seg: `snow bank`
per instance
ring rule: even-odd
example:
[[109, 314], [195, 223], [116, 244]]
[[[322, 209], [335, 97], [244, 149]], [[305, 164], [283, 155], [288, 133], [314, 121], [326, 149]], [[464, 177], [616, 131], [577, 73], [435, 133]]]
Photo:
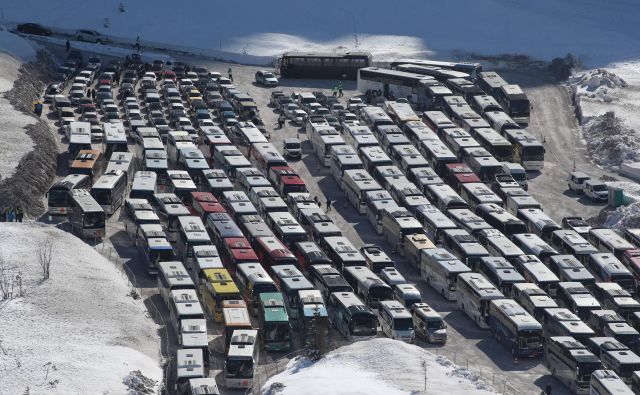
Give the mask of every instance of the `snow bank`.
[[[156, 333], [157, 327], [148, 316], [143, 304], [127, 296], [130, 288], [112, 264], [76, 237], [50, 226], [26, 223], [18, 224], [0, 223], [0, 254], [4, 257], [5, 268], [21, 274], [25, 293], [24, 297], [0, 302], [0, 339], [3, 352], [0, 352], [0, 392], [10, 394], [25, 393], [27, 386], [32, 393], [107, 393], [122, 394], [131, 388], [131, 383], [145, 382], [141, 376], [157, 381], [162, 379], [162, 371], [159, 365], [159, 339]], [[55, 240], [51, 278], [42, 283], [35, 250], [47, 236]], [[136, 381], [123, 380], [136, 370], [140, 371]]]
[[588, 153], [592, 161], [600, 165], [612, 167], [617, 166], [624, 162], [637, 162], [640, 158], [640, 138], [635, 131], [625, 126], [621, 120], [612, 112], [608, 112], [603, 115], [595, 117], [582, 126], [583, 132], [583, 136], [586, 142]]
[[261, 391], [263, 395], [322, 395], [326, 394], [341, 395], [367, 394], [372, 395], [388, 395], [422, 393], [425, 388], [425, 372], [427, 393], [432, 394], [448, 394], [455, 388], [456, 395], [495, 394], [485, 383], [465, 369], [457, 366], [447, 359], [416, 346], [385, 338], [381, 338], [363, 342], [357, 342], [330, 352], [323, 359], [313, 363], [301, 357], [290, 361], [285, 371], [269, 379]]
[[614, 99], [610, 92], [615, 89], [627, 87], [627, 83], [621, 78], [615, 74], [604, 69], [598, 69], [590, 70], [573, 76], [567, 81], [568, 85], [576, 87], [576, 95], [581, 98], [588, 98], [603, 102], [611, 103]]
[[[326, 0], [321, 2], [309, 0], [282, 0], [245, 3], [241, 1], [195, 1], [180, 3], [168, 0], [157, 0], [153, 2], [118, 0], [22, 0], [3, 3], [3, 13], [5, 21], [42, 23], [49, 26], [66, 29], [94, 29], [112, 36], [133, 39], [140, 35], [142, 43], [154, 42], [240, 54], [273, 56], [287, 50], [334, 50], [338, 47], [368, 49], [383, 58], [432, 54], [446, 58], [454, 50], [464, 53], [497, 54], [525, 54], [535, 58], [548, 59], [574, 53], [588, 63], [599, 65], [640, 56], [640, 33], [635, 22], [640, 19], [640, 9], [635, 2], [627, 0], [609, 0], [603, 8], [602, 2], [593, 0], [541, 0], [533, 2], [520, 0], [498, 1], [489, 0], [427, 1], [414, 0], [391, 5], [386, 0]], [[125, 12], [119, 12], [119, 4], [124, 4]]]

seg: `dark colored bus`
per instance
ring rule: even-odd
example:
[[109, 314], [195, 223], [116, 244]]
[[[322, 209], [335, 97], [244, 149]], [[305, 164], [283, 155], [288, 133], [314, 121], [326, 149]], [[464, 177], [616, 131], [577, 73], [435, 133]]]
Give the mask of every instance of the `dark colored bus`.
[[372, 57], [370, 53], [366, 52], [319, 53], [309, 52], [286, 52], [278, 60], [277, 66], [280, 74], [283, 78], [311, 78], [334, 79], [345, 79], [356, 80], [358, 69], [371, 66], [372, 62]]

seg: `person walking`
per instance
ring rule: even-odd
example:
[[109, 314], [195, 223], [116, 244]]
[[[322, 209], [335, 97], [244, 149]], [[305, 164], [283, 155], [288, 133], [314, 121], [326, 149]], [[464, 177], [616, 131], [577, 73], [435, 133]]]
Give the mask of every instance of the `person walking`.
[[342, 97], [344, 96], [343, 91], [342, 85], [340, 82], [338, 85], [338, 97]]
[[228, 72], [228, 76], [229, 80], [233, 83], [234, 82], [233, 78], [232, 71], [231, 67], [229, 67]]
[[329, 213], [331, 211], [332, 205], [332, 201], [329, 199], [327, 199], [326, 204], [326, 213]]
[[280, 114], [277, 121], [279, 129], [282, 129], [284, 125], [285, 121], [285, 118], [283, 114]]
[[335, 97], [337, 97], [337, 93], [338, 91], [337, 86], [334, 86], [332, 89], [332, 95]]
[[4, 215], [4, 207], [0, 205], [0, 222], [5, 222]]
[[24, 215], [22, 208], [19, 206], [17, 206], [16, 211], [16, 216], [17, 222], [19, 222], [21, 223], [23, 219], [23, 213]]
[[70, 51], [71, 47], [70, 41], [67, 39], [65, 44], [66, 52], [68, 53]]
[[137, 52], [140, 52], [140, 38], [141, 37], [137, 36], [135, 46]]
[[10, 205], [7, 209], [6, 217], [6, 221], [9, 222], [14, 222], [15, 216], [15, 214], [12, 207]]

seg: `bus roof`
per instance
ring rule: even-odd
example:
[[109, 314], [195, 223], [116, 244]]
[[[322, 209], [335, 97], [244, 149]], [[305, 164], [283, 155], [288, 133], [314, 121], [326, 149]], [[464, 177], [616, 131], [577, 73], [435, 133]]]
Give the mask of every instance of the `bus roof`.
[[201, 349], [178, 349], [176, 358], [177, 374], [177, 378], [187, 378], [191, 377], [196, 378], [203, 378], [205, 374], [204, 372], [203, 353]]
[[56, 182], [51, 186], [50, 190], [57, 189], [70, 190], [75, 189], [76, 186], [88, 181], [89, 176], [85, 174], [69, 174], [57, 182]]
[[84, 212], [104, 212], [101, 206], [95, 200], [91, 194], [87, 191], [83, 189], [73, 189], [69, 191], [71, 197], [82, 210]]
[[371, 53], [363, 51], [332, 52], [313, 52], [293, 51], [289, 51], [291, 52], [286, 52], [281, 56], [286, 57], [304, 57], [333, 58], [342, 58], [365, 57], [371, 57]]
[[279, 292], [268, 292], [262, 293], [259, 296], [264, 314], [265, 321], [274, 322], [288, 322], [289, 318], [285, 308], [284, 300], [283, 295]]
[[227, 307], [223, 306], [223, 315], [224, 321], [226, 326], [235, 327], [241, 326], [251, 328], [251, 323], [249, 313], [246, 306], [238, 307]]

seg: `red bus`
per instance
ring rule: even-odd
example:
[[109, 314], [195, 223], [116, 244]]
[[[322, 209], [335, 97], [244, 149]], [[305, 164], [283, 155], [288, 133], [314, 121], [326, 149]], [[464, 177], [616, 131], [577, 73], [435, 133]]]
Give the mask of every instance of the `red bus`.
[[226, 213], [225, 209], [222, 205], [212, 193], [208, 192], [191, 192], [191, 196], [190, 203], [188, 206], [189, 211], [194, 215], [201, 217], [204, 221], [209, 213]]
[[478, 176], [472, 171], [470, 167], [465, 164], [461, 163], [451, 163], [445, 165], [444, 173], [444, 179], [455, 191], [460, 192], [461, 184], [468, 183], [480, 183], [482, 182]]
[[307, 192], [307, 189], [305, 183], [295, 170], [288, 166], [275, 166], [269, 169], [268, 176], [269, 179], [281, 196], [285, 196], [290, 193]]
[[292, 265], [299, 266], [298, 261], [294, 254], [276, 237], [258, 237], [256, 245], [256, 252], [259, 260], [265, 269], [269, 270], [272, 266], [283, 265]]
[[235, 269], [239, 263], [258, 262], [258, 258], [247, 239], [243, 237], [234, 238], [227, 238], [223, 239], [223, 242], [221, 258], [225, 267], [235, 272]]

